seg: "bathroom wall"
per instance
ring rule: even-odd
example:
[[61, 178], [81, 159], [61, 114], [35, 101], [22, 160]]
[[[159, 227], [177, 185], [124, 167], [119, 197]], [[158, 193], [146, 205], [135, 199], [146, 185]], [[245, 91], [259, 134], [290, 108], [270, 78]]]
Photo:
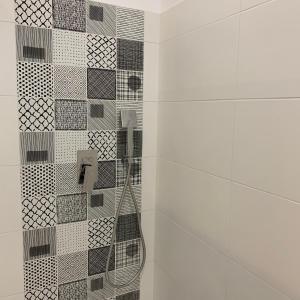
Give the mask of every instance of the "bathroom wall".
[[[102, 93], [104, 89], [90, 88], [80, 77], [85, 75], [75, 70], [88, 67], [99, 69], [96, 65], [85, 65], [89, 63], [94, 64], [94, 60], [85, 61], [86, 49], [85, 37], [89, 34], [81, 34], [77, 27], [81, 21], [61, 24], [62, 28], [38, 30], [36, 28], [45, 26], [45, 23], [33, 24], [31, 32], [26, 32], [30, 27], [18, 27], [15, 31], [15, 1], [0, 1], [0, 38], [4, 43], [1, 51], [0, 94], [3, 102], [1, 135], [3, 143], [1, 150], [0, 173], [2, 192], [1, 205], [0, 241], [1, 245], [0, 300], [24, 299], [23, 289], [27, 300], [41, 295], [37, 292], [45, 283], [55, 281], [55, 271], [51, 272], [52, 262], [58, 259], [58, 269], [61, 262], [61, 277], [58, 272], [61, 288], [60, 298], [82, 296], [75, 294], [86, 285], [70, 284], [83, 276], [86, 270], [91, 275], [86, 258], [81, 268], [65, 272], [71, 260], [67, 257], [78, 250], [86, 252], [88, 248], [94, 248], [98, 242], [90, 237], [89, 242], [83, 242], [88, 236], [88, 223], [85, 216], [80, 215], [74, 211], [70, 215], [69, 201], [76, 202], [79, 206], [83, 204], [85, 199], [74, 198], [64, 199], [65, 194], [79, 193], [81, 188], [73, 184], [75, 180], [74, 176], [66, 176], [68, 167], [74, 162], [76, 149], [93, 145], [87, 142], [95, 137], [84, 136], [85, 130], [94, 131], [97, 127], [107, 125], [92, 119], [92, 107], [100, 96], [92, 93]], [[157, 14], [150, 12], [141, 13], [145, 21], [144, 44], [143, 81], [141, 92], [136, 92], [129, 95], [119, 89], [117, 102], [126, 98], [143, 103], [143, 112], [139, 116], [140, 129], [143, 129], [143, 148], [137, 133], [136, 155], [140, 156], [141, 174], [136, 173], [136, 188], [142, 202], [141, 207], [143, 223], [148, 251], [147, 264], [141, 280], [140, 291], [142, 299], [152, 299], [153, 265], [154, 216], [156, 136], [158, 52], [159, 19]], [[27, 93], [46, 93], [53, 88], [44, 83], [49, 82], [50, 77], [43, 82], [39, 74], [39, 81], [33, 82], [34, 75], [21, 77], [24, 65], [30, 61], [33, 65], [37, 63], [53, 63], [50, 68], [62, 69], [54, 74], [54, 92], [56, 100], [67, 100], [76, 111], [76, 119], [59, 120], [58, 113], [63, 111], [63, 105], [59, 110], [57, 105], [48, 113], [24, 121], [23, 117], [32, 112], [32, 107], [27, 106], [31, 102], [19, 99]], [[48, 217], [35, 221], [34, 208], [23, 199], [31, 193], [40, 192], [41, 188], [49, 191], [55, 189], [56, 207], [62, 209], [53, 216], [51, 209], [47, 208]], [[123, 143], [122, 133], [117, 132], [115, 138], [108, 139], [105, 147], [115, 145], [112, 151], [99, 150], [99, 161], [115, 159], [120, 157]], [[41, 239], [55, 246], [55, 237], [57, 246], [49, 249], [51, 256], [58, 254], [55, 259], [40, 258], [33, 260], [32, 253], [28, 252], [30, 245], [42, 246]], [[56, 175], [47, 177], [38, 190], [36, 185], [45, 173], [34, 172], [28, 175], [25, 171], [40, 165], [41, 169], [55, 161], [56, 165]], [[95, 194], [104, 193], [104, 199], [110, 196], [112, 190], [102, 190], [106, 187], [113, 188], [110, 182], [101, 182], [97, 183]], [[35, 48], [46, 48], [46, 55], [36, 51], [32, 60], [32, 49], [28, 49], [26, 57], [21, 49], [29, 40]], [[89, 107], [87, 124], [95, 128], [83, 128], [85, 123], [84, 92], [88, 88]], [[38, 262], [43, 260], [49, 263], [45, 268], [45, 279], [37, 272], [42, 271]], [[119, 290], [112, 294], [105, 288], [104, 293], [108, 296], [127, 294], [130, 290]], [[55, 299], [57, 292], [55, 288], [47, 291], [47, 295], [43, 299]], [[35, 213], [45, 208], [45, 203], [38, 199]], [[34, 151], [47, 147], [48, 158]], [[105, 94], [102, 98], [110, 98], [102, 104], [112, 103], [114, 96]], [[128, 30], [121, 33], [129, 39], [135, 39]], [[116, 276], [125, 278], [129, 271], [125, 269]], [[58, 76], [68, 69], [75, 69], [65, 76]], [[123, 214], [131, 213], [132, 207], [127, 206]], [[22, 84], [22, 80], [32, 78], [32, 83]], [[79, 83], [69, 88], [69, 83], [77, 79]], [[47, 195], [47, 206], [53, 199]], [[93, 216], [93, 210], [88, 208], [88, 215]], [[131, 291], [139, 289], [136, 285], [130, 287]], [[133, 293], [129, 297], [135, 300], [137, 293]], [[122, 176], [119, 172], [116, 179], [120, 182]], [[17, 75], [16, 58], [19, 63], [19, 71]], [[17, 23], [25, 22], [22, 15]], [[60, 223], [56, 228], [56, 236], [53, 229], [56, 223]], [[93, 278], [89, 275], [88, 289]], [[131, 261], [123, 257], [119, 262]], [[53, 181], [56, 176], [56, 186], [51, 185]], [[22, 190], [20, 186], [20, 168], [21, 172]], [[32, 155], [28, 162], [28, 150]], [[24, 1], [28, 5], [35, 1]], [[16, 82], [17, 76], [19, 80], [18, 89]], [[122, 5], [123, 1], [119, 1], [116, 5]], [[35, 136], [35, 131], [43, 131]], [[72, 219], [76, 214], [80, 219]], [[42, 107], [49, 106], [47, 101]], [[91, 30], [95, 29], [91, 21]], [[124, 68], [131, 68], [128, 63]], [[93, 293], [89, 293], [89, 297], [93, 297]], [[40, 230], [41, 226], [48, 229]], [[55, 136], [51, 133], [55, 130]], [[97, 243], [92, 246], [93, 241]]]
[[299, 16], [300, 4], [298, 0], [278, 0], [274, 1], [252, 0], [186, 0], [161, 15], [160, 86], [158, 156], [157, 203], [155, 269], [155, 300], [195, 299], [216, 300], [295, 300], [300, 298], [299, 276], [300, 222], [299, 156], [300, 100], [299, 42], [300, 26]]

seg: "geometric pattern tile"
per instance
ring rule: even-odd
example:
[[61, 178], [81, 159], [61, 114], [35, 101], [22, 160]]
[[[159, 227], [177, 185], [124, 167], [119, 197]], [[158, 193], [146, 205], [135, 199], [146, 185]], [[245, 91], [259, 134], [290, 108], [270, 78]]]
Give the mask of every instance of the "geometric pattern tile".
[[51, 195], [55, 194], [55, 166], [52, 164], [44, 164], [40, 165], [29, 165], [21, 167], [21, 190], [23, 198], [32, 197], [39, 197], [47, 195]]
[[[139, 185], [142, 183], [141, 182], [142, 163], [140, 158], [134, 158], [132, 159], [131, 170], [131, 178], [130, 178], [132, 185]], [[117, 160], [117, 186], [124, 186], [126, 178], [127, 178], [128, 166], [128, 162], [123, 160]]]
[[19, 106], [18, 113], [19, 111], [19, 127], [20, 131], [32, 131], [30, 132], [39, 131], [53, 131], [54, 127], [54, 101], [49, 98], [43, 98], [21, 97], [18, 102]]
[[[117, 295], [116, 299], [129, 300], [139, 300], [139, 294], [136, 294], [140, 286], [140, 276], [138, 276], [135, 280], [134, 282], [127, 286], [122, 288], [115, 289], [115, 294]], [[124, 284], [124, 282], [128, 282], [130, 280], [137, 274], [139, 266], [139, 264], [135, 264], [137, 265], [132, 265], [127, 267], [116, 270], [116, 277], [115, 282], [118, 284]]]
[[116, 39], [104, 36], [102, 36], [91, 34], [87, 34], [87, 66], [91, 68], [112, 69], [116, 68], [117, 53], [116, 44]]
[[65, 100], [55, 100], [55, 126], [56, 130], [87, 130], [87, 101]]
[[52, 26], [52, 0], [15, 0], [15, 14], [16, 12], [15, 19], [16, 23], [23, 25], [32, 26], [32, 27], [51, 28]]
[[98, 189], [113, 188], [116, 186], [116, 161], [100, 161], [102, 162], [98, 162], [98, 181], [94, 184], [94, 189]]
[[85, 280], [80, 280], [82, 281], [78, 281], [65, 284], [59, 286], [58, 291], [59, 289], [59, 295], [58, 299], [61, 300], [86, 300], [87, 298], [87, 281]]
[[118, 69], [126, 70], [143, 71], [144, 65], [144, 43], [142, 42], [130, 40], [122, 39], [118, 39], [117, 43], [118, 49]]
[[27, 132], [25, 133], [20, 133], [20, 150], [21, 162], [22, 164], [53, 163], [54, 161], [54, 132]]
[[58, 283], [61, 284], [69, 282], [78, 281], [87, 278], [88, 256], [88, 255], [87, 251], [83, 251], [81, 252], [80, 252], [58, 256]]
[[125, 109], [126, 110], [135, 110], [136, 112], [137, 121], [137, 125], [136, 129], [142, 129], [143, 125], [143, 102], [141, 101], [131, 101], [119, 100], [121, 101], [117, 101], [117, 127], [118, 129], [122, 129], [121, 116], [121, 110]]
[[122, 38], [134, 40], [143, 40], [144, 38], [144, 11], [127, 8], [122, 7], [118, 7], [117, 10], [117, 36]]
[[114, 216], [115, 212], [115, 189], [105, 189], [103, 190], [94, 190], [90, 196], [89, 198], [88, 213], [88, 218], [89, 220], [96, 219], [104, 217], [109, 217]]
[[[88, 252], [88, 264], [89, 262], [88, 268], [88, 272], [89, 276], [97, 274], [104, 273], [105, 272], [107, 257], [108, 259], [109, 250], [109, 246], [105, 247], [103, 247], [94, 249], [90, 249]], [[115, 269], [115, 247], [113, 247], [113, 249], [109, 263], [109, 271], [111, 271]]]
[[58, 196], [56, 201], [57, 209], [57, 223], [59, 224], [75, 222], [83, 221], [87, 219], [87, 195], [85, 194], [76, 194], [72, 195]]
[[118, 224], [116, 232], [116, 242], [122, 242], [135, 239], [140, 238], [140, 233], [138, 223], [138, 219], [137, 214], [131, 214], [127, 215], [123, 215], [119, 216], [118, 220]]
[[143, 99], [143, 73], [141, 72], [129, 71], [118, 71], [117, 74], [117, 99], [119, 100], [132, 101], [142, 101]]
[[90, 249], [95, 248], [102, 247], [110, 245], [110, 241], [112, 236], [114, 222], [115, 218], [113, 217], [109, 217], [111, 218], [94, 219], [89, 221], [88, 226], [88, 231], [89, 235], [88, 239], [89, 243], [89, 247]]
[[81, 100], [85, 100], [86, 98], [87, 81], [86, 76], [86, 70], [85, 68], [70, 66], [60, 66], [56, 65], [54, 68], [54, 95], [56, 99], [66, 99]]
[[56, 256], [56, 227], [50, 227], [49, 228], [45, 228], [26, 231], [23, 231], [23, 251], [24, 261], [36, 259], [49, 256]]
[[[117, 132], [117, 156], [120, 160], [121, 159], [125, 158], [127, 154], [127, 131], [123, 130]], [[142, 138], [143, 132], [140, 130], [134, 130], [133, 133], [133, 157], [141, 157], [142, 155]]]
[[55, 159], [56, 163], [76, 162], [77, 160], [77, 151], [80, 150], [86, 150], [88, 147], [87, 139], [87, 135], [85, 131], [78, 131], [68, 132], [60, 131], [55, 133]]
[[48, 227], [56, 225], [56, 203], [55, 196], [48, 195], [50, 196], [44, 196], [39, 198], [37, 197], [27, 197], [22, 200], [22, 209], [23, 229], [25, 230], [34, 229], [42, 227]]
[[121, 243], [117, 243], [116, 246], [116, 269], [123, 268], [132, 265], [139, 264], [140, 260], [140, 241], [138, 240], [134, 240], [130, 241], [126, 241]]
[[88, 141], [89, 149], [93, 149], [97, 150], [98, 156], [98, 160], [111, 160], [116, 159], [117, 141], [116, 137], [117, 139], [116, 131], [92, 131], [88, 132]]
[[116, 9], [114, 6], [102, 3], [91, 1], [87, 1], [87, 33], [94, 33], [102, 35], [115, 37], [116, 33]]
[[54, 27], [56, 28], [74, 31], [78, 31], [85, 32], [86, 28], [86, 7], [85, 0], [53, 0], [53, 19]]
[[43, 288], [45, 289], [31, 291], [26, 293], [24, 299], [29, 300], [57, 300], [58, 294], [58, 288], [55, 286], [51, 286], [53, 287], [49, 287]]
[[59, 30], [53, 30], [53, 60], [54, 64], [61, 65], [65, 65], [82, 67], [86, 67], [86, 38], [85, 34], [76, 32], [71, 32]]
[[[119, 300], [139, 300], [140, 298], [140, 291], [138, 290], [137, 290], [121, 295], [119, 295], [114, 299]], [[139, 282], [134, 285], [135, 289], [139, 288]]]
[[17, 73], [17, 82], [18, 86], [17, 88], [19, 97], [25, 97], [48, 98], [53, 98], [53, 67], [49, 64], [44, 64], [24, 62], [18, 62]]
[[116, 128], [116, 103], [115, 101], [105, 100], [89, 100], [88, 103], [89, 103], [88, 108], [89, 109], [88, 116], [88, 129], [91, 130], [115, 130]]
[[20, 26], [16, 26], [17, 51], [17, 57], [19, 61], [27, 61], [45, 63], [52, 63], [52, 31], [47, 29], [43, 29], [31, 27]]
[[[120, 213], [121, 215], [130, 214], [136, 213], [135, 207], [132, 201], [131, 195], [129, 190], [127, 187], [126, 191], [124, 201], [121, 208]], [[141, 206], [142, 190], [141, 185], [137, 185], [132, 187], [134, 193], [136, 198], [139, 210], [139, 213], [141, 210]], [[120, 201], [123, 190], [123, 187], [119, 187], [117, 188], [116, 189], [116, 208], [117, 208]]]
[[104, 70], [98, 69], [88, 68], [87, 79], [87, 95], [89, 99], [98, 99], [115, 100], [116, 98], [116, 72], [113, 70]]
[[24, 285], [25, 291], [39, 290], [53, 285], [57, 285], [57, 262], [56, 257], [46, 257], [48, 258], [37, 259], [39, 260], [26, 261], [24, 264]]
[[[105, 274], [102, 273], [102, 274], [91, 276], [88, 279], [88, 299], [91, 300], [107, 299], [110, 297], [114, 296], [114, 291], [115, 289], [109, 285], [105, 278]], [[115, 271], [110, 271], [109, 274], [109, 278], [114, 279], [115, 275]], [[95, 289], [95, 282], [100, 284], [96, 287]]]
[[57, 254], [60, 255], [77, 252], [83, 251], [88, 248], [88, 230], [87, 221], [81, 222], [75, 222], [67, 224], [57, 225]]

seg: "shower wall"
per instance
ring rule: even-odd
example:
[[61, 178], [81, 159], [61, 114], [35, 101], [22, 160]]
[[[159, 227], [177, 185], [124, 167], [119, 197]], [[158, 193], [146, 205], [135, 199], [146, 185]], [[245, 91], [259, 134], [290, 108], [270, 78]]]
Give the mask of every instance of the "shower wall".
[[[6, 130], [1, 133], [4, 145], [0, 163], [3, 197], [1, 201], [1, 272], [0, 299], [98, 299], [152, 299], [155, 177], [157, 91], [158, 55], [158, 33], [159, 19], [158, 14], [114, 5], [130, 5], [121, 0], [113, 5], [92, 1], [77, 0], [53, 1], [17, 0], [0, 4], [0, 37], [4, 44], [1, 57], [3, 68], [1, 72], [0, 92], [3, 104], [1, 122]], [[120, 109], [136, 109], [138, 119], [138, 127], [134, 134], [135, 141], [133, 184], [140, 206], [148, 251], [147, 265], [141, 279], [124, 289], [111, 289], [104, 279], [104, 271], [116, 205], [119, 201], [126, 169], [123, 159], [126, 147], [126, 132], [122, 131], [120, 124]], [[140, 245], [135, 212], [127, 194], [127, 200], [119, 218], [118, 238], [110, 265], [110, 276], [119, 282], [126, 281], [135, 273], [140, 257]], [[77, 150], [94, 149], [98, 152], [98, 180], [91, 195], [84, 194], [81, 186], [77, 184], [76, 158]]]
[[300, 3], [296, 0], [278, 0], [274, 1], [252, 0], [186, 0], [161, 15], [160, 87], [157, 196], [155, 300], [199, 299], [212, 300], [295, 300], [300, 298], [299, 267], [300, 239], [299, 235], [300, 221], [299, 157], [300, 99], [299, 43], [300, 25], [299, 17]]

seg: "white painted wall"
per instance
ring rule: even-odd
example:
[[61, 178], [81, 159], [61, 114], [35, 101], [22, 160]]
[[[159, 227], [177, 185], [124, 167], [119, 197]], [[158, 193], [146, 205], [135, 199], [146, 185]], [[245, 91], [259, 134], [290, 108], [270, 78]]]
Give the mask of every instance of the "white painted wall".
[[300, 185], [300, 141], [299, 137], [300, 119], [300, 65], [299, 60], [300, 42], [296, 37], [300, 35], [299, 0], [279, 0], [275, 1], [259, 0], [186, 0], [162, 14], [161, 23], [160, 88], [159, 119], [156, 241], [155, 300], [205, 299], [210, 300], [300, 300]]

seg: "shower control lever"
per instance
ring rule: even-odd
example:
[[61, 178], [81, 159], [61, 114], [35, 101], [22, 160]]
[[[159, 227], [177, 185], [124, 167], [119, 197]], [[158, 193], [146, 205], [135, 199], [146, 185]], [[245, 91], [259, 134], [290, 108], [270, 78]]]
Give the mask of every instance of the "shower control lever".
[[77, 164], [78, 180], [78, 184], [82, 185], [83, 189], [83, 192], [90, 193], [93, 189], [94, 185], [97, 180], [98, 174], [97, 154], [97, 150], [81, 150], [77, 152]]

